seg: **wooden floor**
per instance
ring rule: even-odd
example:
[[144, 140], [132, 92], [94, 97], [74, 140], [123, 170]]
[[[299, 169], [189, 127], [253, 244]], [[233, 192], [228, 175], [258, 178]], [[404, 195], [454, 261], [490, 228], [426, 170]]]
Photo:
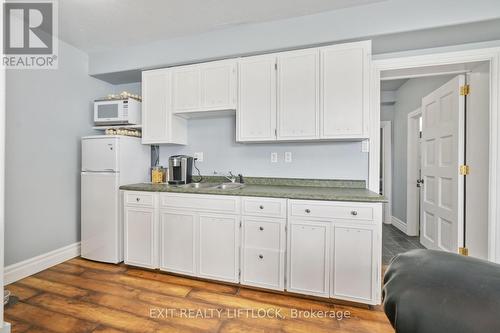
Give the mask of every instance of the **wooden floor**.
[[[5, 308], [5, 319], [13, 324], [13, 332], [65, 332], [69, 333], [90, 332], [108, 333], [133, 332], [303, 332], [311, 333], [332, 332], [362, 332], [371, 333], [394, 332], [384, 314], [379, 308], [373, 310], [306, 299], [174, 276], [154, 271], [143, 270], [122, 265], [108, 265], [75, 258], [12, 284], [7, 287], [20, 301]], [[350, 318], [337, 319], [331, 318], [306, 318], [312, 310], [329, 314], [346, 315], [349, 310]], [[308, 311], [295, 318], [299, 310]], [[270, 316], [261, 318], [267, 310]]]

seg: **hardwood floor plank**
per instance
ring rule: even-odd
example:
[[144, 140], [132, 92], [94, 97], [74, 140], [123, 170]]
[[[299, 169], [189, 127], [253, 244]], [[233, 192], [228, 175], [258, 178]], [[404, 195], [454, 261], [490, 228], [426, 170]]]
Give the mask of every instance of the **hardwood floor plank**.
[[[180, 315], [180, 311], [172, 311], [170, 315], [167, 316], [165, 312], [159, 312], [160, 307], [155, 305], [133, 299], [126, 299], [122, 297], [97, 293], [94, 293], [82, 298], [82, 301], [105, 306], [118, 310], [133, 313], [139, 316], [155, 320], [161, 323], [165, 322], [174, 325], [194, 329], [205, 332], [214, 332], [218, 329], [220, 321], [216, 318], [187, 318]], [[162, 305], [161, 309], [173, 309], [169, 303]], [[195, 307], [191, 306], [190, 309], [198, 309]], [[150, 318], [152, 314], [154, 318]]]
[[114, 310], [103, 306], [80, 301], [76, 301], [60, 296], [49, 294], [42, 294], [29, 299], [30, 303], [44, 308], [51, 311], [63, 313], [95, 324], [99, 324], [126, 331], [142, 333], [153, 333], [159, 329], [158, 324], [151, 320], [145, 319], [135, 315], [121, 311]]
[[124, 333], [126, 332], [115, 329], [103, 326], [98, 326], [94, 331], [93, 329], [92, 333]]
[[50, 270], [52, 270], [64, 273], [73, 274], [77, 275], [83, 273], [86, 269], [86, 268], [76, 265], [66, 263], [62, 263], [55, 266], [50, 267]]
[[310, 310], [311, 309], [329, 311], [334, 309], [335, 307], [334, 303], [323, 302], [312, 300], [300, 298], [292, 296], [272, 293], [244, 288], [240, 288], [238, 295], [244, 298], [261, 302], [267, 303], [300, 309]]
[[121, 265], [109, 264], [97, 262], [92, 261], [78, 257], [66, 261], [67, 264], [70, 264], [79, 266], [85, 268], [103, 271], [114, 273], [120, 273], [124, 272], [128, 269], [125, 265]]
[[[41, 308], [41, 307], [20, 302], [5, 310], [5, 314], [9, 317], [15, 318], [16, 320], [30, 324], [34, 326], [60, 333], [84, 333], [93, 330], [96, 326], [96, 324], [82, 320], [63, 314], [51, 311]], [[40, 294], [29, 299], [31, 300], [37, 297], [43, 296], [47, 294]]]
[[84, 278], [80, 276], [62, 273], [59, 273], [54, 271], [46, 270], [35, 275], [40, 278], [62, 283], [74, 286], [93, 291], [101, 292], [126, 297], [136, 297], [140, 292], [139, 290], [115, 283], [113, 283]]
[[11, 333], [25, 333], [31, 326], [30, 324], [19, 321], [18, 321], [7, 315], [6, 315], [4, 319], [5, 321], [10, 323], [11, 325]]
[[52, 331], [37, 327], [31, 327], [24, 333], [54, 333], [56, 332]]
[[40, 291], [20, 285], [16, 282], [5, 287], [5, 289], [9, 290], [10, 291], [12, 296], [16, 296], [20, 301], [22, 301], [36, 295], [40, 293]]
[[35, 277], [31, 276], [16, 282], [21, 285], [25, 286], [42, 291], [49, 292], [68, 297], [79, 297], [89, 294], [86, 290], [81, 289], [77, 287], [67, 285], [62, 283], [50, 281]]
[[269, 328], [259, 327], [258, 327], [254, 325], [247, 324], [233, 320], [228, 320], [223, 323], [219, 332], [222, 333], [239, 333], [243, 332], [248, 333], [262, 333], [275, 332], [275, 330], [270, 330]]
[[147, 271], [133, 268], [129, 268], [126, 273], [128, 275], [167, 283], [171, 283], [185, 286], [193, 288], [197, 288], [221, 293], [236, 294], [238, 290], [238, 287], [211, 282], [204, 281], [172, 275], [168, 275], [167, 273]]
[[122, 284], [129, 287], [138, 288], [168, 295], [175, 296], [183, 297], [187, 295], [192, 289], [189, 287], [168, 283], [150, 280], [145, 279], [126, 275], [118, 275], [102, 273], [88, 271], [80, 275], [84, 278], [118, 283]]

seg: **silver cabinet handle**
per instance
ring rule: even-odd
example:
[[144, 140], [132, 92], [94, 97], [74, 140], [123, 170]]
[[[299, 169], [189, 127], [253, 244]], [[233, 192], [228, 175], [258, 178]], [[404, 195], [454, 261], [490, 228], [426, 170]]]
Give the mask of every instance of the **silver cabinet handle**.
[[263, 207], [265, 206], [261, 205], [259, 207], [261, 210], [265, 208]]
[[356, 211], [351, 211], [351, 215], [356, 216], [357, 216], [358, 212]]
[[260, 226], [259, 229], [261, 231], [265, 230], [264, 229], [264, 227]]
[[261, 253], [259, 256], [259, 259], [263, 259], [263, 255]]
[[305, 209], [306, 214], [307, 213], [310, 213], [311, 212], [310, 209]]

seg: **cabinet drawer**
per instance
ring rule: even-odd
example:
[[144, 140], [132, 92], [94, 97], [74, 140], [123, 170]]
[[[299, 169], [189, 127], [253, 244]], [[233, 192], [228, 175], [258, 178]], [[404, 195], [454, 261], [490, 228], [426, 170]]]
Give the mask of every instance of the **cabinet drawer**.
[[284, 248], [284, 241], [281, 240], [284, 238], [284, 228], [286, 221], [285, 219], [257, 218], [245, 217], [243, 218], [244, 238], [244, 246], [269, 249], [280, 250]]
[[276, 217], [286, 217], [286, 199], [262, 198], [242, 198], [242, 214], [245, 215], [261, 216]]
[[357, 203], [324, 202], [310, 201], [312, 202], [304, 201], [290, 201], [290, 217], [312, 218], [331, 219], [344, 219], [368, 221], [372, 221], [374, 218], [374, 214], [373, 207]]
[[284, 290], [284, 255], [283, 251], [265, 249], [251, 248], [244, 248], [243, 251], [242, 284], [278, 290]]
[[125, 205], [132, 206], [153, 207], [154, 203], [154, 195], [153, 193], [141, 192], [127, 192], [129, 191], [125, 192]]
[[240, 212], [240, 197], [220, 195], [183, 194], [175, 193], [162, 193], [160, 196], [160, 202], [161, 208], [176, 209], [188, 209], [197, 211], [222, 213], [239, 214]]

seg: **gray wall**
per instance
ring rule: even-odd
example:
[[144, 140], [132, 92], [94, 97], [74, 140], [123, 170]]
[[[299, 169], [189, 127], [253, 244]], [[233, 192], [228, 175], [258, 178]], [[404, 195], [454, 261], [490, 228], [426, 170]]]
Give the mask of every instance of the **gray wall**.
[[91, 103], [92, 99], [111, 93], [113, 86], [88, 76], [88, 56], [81, 51], [60, 41], [59, 46], [59, 70], [8, 70], [6, 87], [6, 182], [5, 265], [9, 265], [79, 241], [80, 237], [80, 136], [92, 134]]
[[441, 86], [454, 76], [437, 76], [435, 77], [429, 77], [410, 79], [397, 90], [396, 95], [396, 102], [394, 108], [394, 119], [392, 127], [393, 133], [393, 173], [392, 194], [393, 198], [392, 211], [393, 216], [406, 223], [406, 195], [407, 181], [406, 177], [407, 173], [407, 117], [409, 113], [421, 107], [421, 101], [423, 97]]

